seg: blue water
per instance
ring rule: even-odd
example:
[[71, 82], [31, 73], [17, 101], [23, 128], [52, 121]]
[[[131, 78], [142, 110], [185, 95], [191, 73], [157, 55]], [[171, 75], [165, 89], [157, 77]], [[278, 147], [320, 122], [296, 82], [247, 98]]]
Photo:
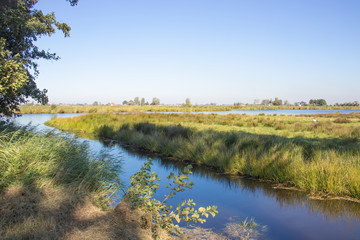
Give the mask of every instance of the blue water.
[[[243, 178], [236, 176], [228, 176], [215, 173], [209, 170], [195, 168], [191, 179], [195, 184], [193, 188], [177, 195], [176, 199], [169, 202], [175, 204], [189, 198], [197, 202], [197, 207], [211, 205], [218, 205], [219, 214], [214, 218], [209, 219], [202, 226], [206, 228], [211, 228], [215, 231], [221, 233], [227, 223], [234, 219], [242, 220], [254, 218], [258, 224], [267, 226], [267, 230], [262, 238], [267, 239], [360, 239], [360, 204], [348, 201], [334, 200], [311, 200], [303, 192], [278, 189], [274, 189], [272, 184]], [[128, 182], [131, 175], [139, 170], [141, 166], [150, 156], [135, 151], [130, 148], [114, 144], [104, 143], [94, 140], [80, 138], [79, 141], [87, 141], [93, 152], [107, 151], [117, 158], [121, 159], [123, 163], [123, 171], [121, 176], [122, 182]], [[153, 156], [153, 169], [163, 181], [157, 195], [159, 201], [166, 192], [166, 177], [171, 171], [175, 172], [184, 167], [182, 164], [173, 162]], [[35, 114], [33, 115], [24, 115], [15, 121], [20, 124], [27, 124], [31, 122], [41, 130], [53, 129], [42, 124], [51, 118], [53, 114]], [[81, 114], [58, 114], [58, 117], [69, 117]], [[278, 115], [280, 110], [276, 110]]]

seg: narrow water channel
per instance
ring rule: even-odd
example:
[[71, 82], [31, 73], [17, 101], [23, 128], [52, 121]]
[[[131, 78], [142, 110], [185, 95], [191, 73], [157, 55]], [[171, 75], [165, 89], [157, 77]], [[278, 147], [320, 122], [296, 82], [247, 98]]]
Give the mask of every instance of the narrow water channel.
[[[360, 239], [360, 204], [342, 200], [311, 200], [303, 192], [273, 188], [274, 184], [244, 178], [236, 176], [228, 176], [216, 173], [210, 170], [201, 168], [194, 168], [191, 179], [195, 184], [193, 188], [177, 195], [176, 199], [171, 203], [176, 203], [188, 198], [193, 199], [197, 203], [197, 207], [211, 205], [218, 205], [219, 214], [214, 218], [210, 218], [202, 227], [211, 228], [220, 234], [228, 223], [254, 218], [256, 222], [262, 226], [266, 226], [266, 230], [263, 234], [262, 239]], [[142, 164], [147, 160], [149, 156], [132, 150], [128, 147], [121, 146], [116, 144], [103, 143], [99, 141], [86, 139], [78, 139], [82, 141], [87, 141], [94, 152], [105, 151], [122, 160], [123, 172], [120, 177], [124, 182], [128, 182], [131, 175], [139, 170]], [[162, 180], [157, 197], [161, 198], [165, 194], [166, 176], [171, 172], [176, 172], [184, 165], [154, 157], [153, 168]], [[38, 125], [38, 129], [43, 130], [52, 129], [42, 124], [46, 121], [51, 119], [52, 114], [34, 114], [32, 115], [25, 115], [15, 120], [20, 124], [27, 124]], [[80, 114], [59, 114], [58, 117], [72, 117]]]

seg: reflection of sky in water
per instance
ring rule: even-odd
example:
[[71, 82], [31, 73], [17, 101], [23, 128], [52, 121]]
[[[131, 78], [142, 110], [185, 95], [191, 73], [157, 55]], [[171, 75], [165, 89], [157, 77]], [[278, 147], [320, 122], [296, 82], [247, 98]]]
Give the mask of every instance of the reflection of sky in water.
[[43, 123], [49, 120], [51, 120], [51, 118], [57, 116], [55, 117], [63, 118], [77, 116], [82, 115], [87, 113], [64, 113], [62, 114], [25, 114], [20, 117], [14, 119], [15, 123], [24, 125], [31, 124], [31, 126], [36, 126], [38, 130], [51, 130], [54, 129], [43, 124]]
[[[235, 217], [239, 219], [254, 218], [257, 223], [268, 226], [266, 237], [272, 239], [360, 239], [360, 204], [344, 201], [335, 200], [329, 201], [309, 200], [302, 192], [274, 189], [271, 184], [242, 178], [235, 176], [227, 176], [195, 167], [194, 173], [190, 178], [195, 184], [192, 189], [178, 194], [175, 200], [168, 201], [173, 205], [185, 199], [194, 199], [198, 206], [218, 205], [219, 214], [213, 219], [209, 219], [203, 226], [207, 228], [212, 228], [218, 231], [222, 230], [231, 217]], [[127, 183], [132, 174], [138, 171], [148, 157], [143, 154], [116, 145], [106, 144], [93, 140], [87, 140], [92, 151], [97, 152], [104, 150], [112, 154], [114, 158], [121, 158], [123, 162], [123, 172], [120, 179]], [[180, 163], [174, 163], [154, 157], [154, 164], [152, 170], [156, 172], [163, 181], [157, 194], [158, 200], [166, 193], [165, 188], [167, 181], [166, 177], [170, 171], [176, 172], [184, 165]], [[31, 121], [35, 125], [39, 125], [38, 129], [50, 129], [40, 124], [52, 118], [52, 114], [39, 114], [37, 115], [25, 115], [15, 120], [21, 124], [26, 124]], [[80, 114], [58, 114], [58, 118], [79, 115]]]

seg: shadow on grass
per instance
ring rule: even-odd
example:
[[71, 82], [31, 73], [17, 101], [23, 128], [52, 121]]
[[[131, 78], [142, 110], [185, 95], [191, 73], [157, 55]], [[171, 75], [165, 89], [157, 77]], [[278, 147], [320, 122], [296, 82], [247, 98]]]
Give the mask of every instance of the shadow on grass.
[[164, 141], [169, 140], [179, 139], [184, 142], [190, 142], [195, 139], [205, 139], [204, 142], [211, 147], [218, 141], [222, 142], [227, 150], [237, 147], [232, 153], [233, 154], [243, 151], [256, 150], [258, 158], [271, 152], [280, 152], [285, 149], [287, 151], [289, 147], [297, 146], [301, 148], [303, 161], [312, 161], [315, 155], [316, 151], [334, 151], [335, 153], [344, 154], [344, 153], [356, 156], [360, 156], [360, 141], [358, 137], [340, 138], [310, 138], [300, 137], [290, 138], [273, 135], [268, 135], [249, 133], [241, 131], [223, 132], [212, 130], [206, 130], [198, 131], [192, 128], [184, 127], [180, 125], [161, 126], [146, 122], [139, 122], [130, 127], [127, 123], [118, 129], [115, 129], [111, 126], [103, 125], [95, 131], [94, 135], [99, 138], [103, 137], [123, 141], [126, 143], [127, 137], [130, 138], [135, 134], [139, 134], [156, 138]]
[[1, 239], [150, 239], [151, 234], [140, 227], [139, 215], [131, 215], [127, 214], [123, 211], [110, 210], [104, 211], [92, 204], [91, 200], [86, 194], [78, 193], [76, 187], [63, 187], [54, 185], [50, 182], [40, 187], [33, 183], [25, 186], [18, 185], [14, 185], [4, 190], [0, 196], [0, 233]]
[[121, 186], [118, 180], [118, 173], [121, 169], [118, 161], [104, 154], [96, 155], [91, 154], [87, 144], [79, 142], [75, 139], [62, 137], [52, 133], [40, 134], [32, 132], [31, 129], [8, 126], [0, 134], [0, 239], [119, 239], [123, 238], [136, 239], [146, 239], [147, 233], [136, 224], [137, 219], [128, 219], [114, 210], [103, 210], [94, 204], [106, 205], [108, 197]]

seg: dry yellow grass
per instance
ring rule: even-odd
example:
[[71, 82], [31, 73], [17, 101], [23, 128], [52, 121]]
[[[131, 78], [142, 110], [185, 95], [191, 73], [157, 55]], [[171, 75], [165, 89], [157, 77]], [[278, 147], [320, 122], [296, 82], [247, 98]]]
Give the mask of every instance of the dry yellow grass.
[[[120, 239], [127, 239], [131, 240], [140, 239], [145, 240], [152, 239], [152, 233], [141, 224], [141, 217], [144, 215], [139, 211], [130, 210], [126, 203], [120, 203], [115, 209], [103, 210], [94, 205], [92, 199], [73, 188], [66, 188], [54, 185], [50, 181], [40, 186], [34, 186], [24, 187], [20, 185], [14, 185], [4, 190], [0, 195], [0, 239], [66, 239], [70, 240], [87, 239], [97, 239], [101, 240]], [[171, 237], [165, 233], [161, 231], [158, 233], [161, 239], [168, 239]]]

